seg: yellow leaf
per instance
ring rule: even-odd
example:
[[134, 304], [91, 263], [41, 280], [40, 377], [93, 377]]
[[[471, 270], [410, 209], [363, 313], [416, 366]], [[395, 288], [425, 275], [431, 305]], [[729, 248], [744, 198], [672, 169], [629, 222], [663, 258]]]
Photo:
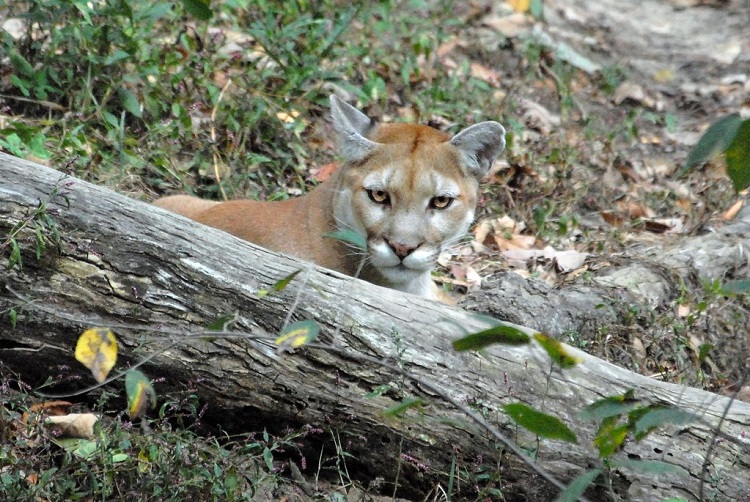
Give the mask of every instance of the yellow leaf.
[[318, 324], [310, 320], [304, 320], [292, 324], [282, 331], [275, 341], [275, 342], [282, 350], [288, 348], [297, 348], [302, 346], [315, 340], [319, 332], [320, 328]]
[[276, 115], [279, 120], [286, 123], [294, 123], [300, 115], [300, 112], [296, 110], [291, 110], [289, 113], [285, 112], [278, 112]]
[[515, 12], [528, 12], [530, 9], [531, 0], [508, 0], [510, 5]]
[[143, 473], [149, 470], [151, 464], [150, 459], [147, 453], [144, 449], [140, 449], [139, 453], [137, 458], [139, 463], [138, 464], [139, 471]]
[[100, 383], [106, 380], [107, 376], [116, 363], [117, 355], [117, 343], [114, 335], [111, 331], [101, 328], [93, 328], [85, 331], [78, 339], [75, 352], [75, 358], [85, 366], [90, 369], [95, 379]]

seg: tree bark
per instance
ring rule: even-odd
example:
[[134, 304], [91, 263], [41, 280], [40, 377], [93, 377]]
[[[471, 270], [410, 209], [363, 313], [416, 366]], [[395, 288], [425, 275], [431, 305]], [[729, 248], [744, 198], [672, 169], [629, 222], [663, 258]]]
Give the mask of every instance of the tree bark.
[[[22, 267], [6, 268], [0, 279], [0, 311], [4, 312], [0, 334], [0, 359], [5, 371], [12, 371], [34, 386], [54, 375], [79, 373], [72, 354], [78, 334], [96, 325], [130, 325], [116, 330], [126, 365], [156, 354], [143, 368], [150, 377], [163, 377], [156, 389], [161, 393], [191, 381], [224, 427], [247, 430], [297, 428], [309, 424], [349, 434], [349, 473], [365, 483], [382, 476], [390, 493], [398, 469], [399, 496], [417, 498], [439, 483], [446, 487], [453, 457], [460, 472], [473, 469], [481, 455], [485, 466], [495, 463], [508, 500], [552, 500], [558, 492], [502, 445], [428, 387], [356, 357], [360, 354], [402, 368], [458, 402], [468, 403], [520, 445], [536, 447], [536, 463], [564, 483], [600, 462], [592, 440], [596, 425], [579, 417], [581, 408], [601, 398], [634, 389], [637, 399], [676, 406], [700, 414], [701, 420], [685, 425], [660, 427], [640, 442], [629, 441], [617, 458], [660, 460], [683, 467], [689, 475], [663, 474], [655, 475], [626, 470], [612, 472], [610, 490], [588, 492], [593, 497], [649, 501], [678, 496], [697, 501], [702, 481], [704, 497], [737, 501], [750, 495], [750, 453], [745, 435], [750, 405], [711, 393], [657, 381], [628, 371], [570, 348], [584, 362], [566, 371], [553, 370], [548, 356], [538, 345], [489, 347], [482, 354], [454, 352], [450, 343], [461, 335], [490, 327], [487, 319], [453, 307], [378, 287], [268, 251], [170, 213], [38, 165], [0, 154], [0, 229], [6, 261], [12, 249], [9, 237], [14, 237], [21, 251]], [[518, 400], [561, 418], [578, 435], [578, 444], [539, 440], [515, 427], [499, 407]], [[272, 342], [291, 313], [291, 320], [314, 319], [321, 327], [321, 343], [337, 347], [336, 352], [310, 348], [279, 354]], [[234, 331], [254, 334], [253, 338], [184, 338], [170, 346], [175, 337], [156, 334], [154, 328], [187, 333], [201, 330], [219, 317], [237, 313]], [[386, 418], [382, 411], [407, 397], [421, 397], [429, 403], [419, 415], [410, 410], [406, 419]], [[257, 293], [298, 269], [304, 270], [283, 291], [262, 297]], [[556, 305], [535, 297], [534, 317], [545, 318], [558, 311]], [[387, 383], [393, 389], [373, 399], [364, 394]], [[6, 313], [12, 308], [18, 313], [17, 324], [12, 330]], [[38, 248], [37, 224], [48, 241], [44, 250]], [[565, 318], [575, 320], [578, 307], [572, 302]], [[59, 389], [71, 389], [72, 382], [61, 382]], [[53, 222], [43, 223], [42, 212]], [[317, 447], [326, 448], [322, 436]]]

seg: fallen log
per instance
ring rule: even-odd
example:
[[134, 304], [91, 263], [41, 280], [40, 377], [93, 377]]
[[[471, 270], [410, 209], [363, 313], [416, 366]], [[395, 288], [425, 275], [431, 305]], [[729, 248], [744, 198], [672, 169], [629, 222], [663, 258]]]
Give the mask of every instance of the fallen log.
[[[511, 453], [511, 448], [449, 403], [465, 404], [519, 445], [534, 449], [535, 466], [562, 483], [601, 463], [592, 441], [597, 425], [581, 418], [579, 410], [597, 400], [632, 390], [636, 398], [696, 413], [700, 419], [686, 424], [661, 426], [641, 441], [628, 442], [617, 457], [661, 461], [681, 467], [684, 475], [670, 471], [658, 475], [627, 469], [613, 469], [607, 486], [588, 492], [592, 498], [652, 501], [678, 496], [688, 499], [738, 500], [750, 494], [750, 450], [745, 436], [750, 405], [711, 393], [657, 381], [625, 370], [571, 348], [583, 362], [563, 372], [555, 368], [538, 344], [489, 347], [480, 355], [453, 351], [451, 341], [494, 324], [463, 310], [378, 287], [268, 251], [170, 213], [38, 165], [0, 154], [0, 230], [5, 258], [17, 262], [0, 276], [0, 311], [18, 313], [14, 329], [4, 313], [0, 335], [0, 370], [14, 372], [34, 387], [61, 371], [77, 372], [73, 357], [74, 341], [84, 329], [98, 325], [129, 326], [116, 329], [127, 365], [154, 356], [142, 369], [151, 376], [163, 378], [156, 391], [163, 392], [190, 381], [224, 428], [253, 430], [316, 425], [349, 433], [350, 474], [365, 484], [381, 477], [389, 494], [397, 478], [401, 497], [420, 498], [437, 484], [447, 485], [452, 461], [466, 471], [480, 459], [494, 467], [508, 500], [553, 500], [559, 490]], [[519, 401], [561, 418], [579, 437], [576, 444], [540, 439], [516, 427], [500, 406]], [[333, 349], [306, 348], [289, 353], [279, 353], [272, 342], [288, 320], [313, 319], [321, 326], [321, 343]], [[195, 333], [228, 313], [236, 315], [232, 330], [253, 336], [175, 339], [174, 332]], [[385, 417], [382, 411], [408, 397], [420, 397], [428, 403], [417, 415], [412, 409], [404, 420]], [[258, 295], [298, 269], [303, 271], [277, 294]], [[364, 395], [387, 383], [390, 390], [373, 398]], [[548, 316], [549, 305], [539, 304], [538, 318]], [[70, 380], [59, 384], [59, 390], [71, 390]]]

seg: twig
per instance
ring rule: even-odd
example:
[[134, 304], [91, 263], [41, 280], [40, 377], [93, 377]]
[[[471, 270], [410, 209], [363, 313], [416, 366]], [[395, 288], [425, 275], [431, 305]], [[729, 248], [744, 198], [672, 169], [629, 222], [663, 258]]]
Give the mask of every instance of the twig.
[[42, 100], [37, 100], [30, 98], [23, 97], [4, 94], [0, 94], [0, 98], [5, 99], [18, 101], [31, 103], [46, 107], [56, 111], [64, 111], [67, 109], [59, 104], [48, 101]]

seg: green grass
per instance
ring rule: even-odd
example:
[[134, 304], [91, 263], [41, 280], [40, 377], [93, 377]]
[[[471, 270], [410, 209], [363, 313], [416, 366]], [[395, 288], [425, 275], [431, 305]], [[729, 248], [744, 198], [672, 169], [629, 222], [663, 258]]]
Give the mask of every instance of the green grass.
[[[273, 459], [277, 452], [285, 449], [294, 451], [294, 441], [307, 433], [291, 434], [283, 438], [276, 438], [264, 433], [219, 438], [197, 434], [190, 429], [197, 424], [200, 416], [196, 406], [195, 396], [188, 396], [182, 401], [168, 401], [162, 405], [158, 418], [151, 420], [149, 427], [143, 430], [124, 416], [108, 417], [98, 423], [93, 440], [58, 439], [36, 419], [40, 416], [33, 413], [26, 423], [21, 422], [21, 413], [29, 411], [30, 399], [26, 394], [7, 393], [0, 408], [0, 420], [6, 435], [0, 454], [0, 494], [3, 500], [86, 500], [92, 497], [98, 500], [123, 500], [129, 498], [141, 500], [252, 500], [254, 496], [271, 501], [281, 482]], [[7, 389], [13, 383], [5, 380], [2, 386]]]
[[[132, 2], [82, 3], [62, 0], [36, 1], [8, 6], [11, 15], [25, 19], [34, 26], [17, 40], [3, 32], [2, 48], [10, 55], [10, 86], [2, 91], [15, 114], [2, 129], [5, 140], [0, 147], [17, 156], [41, 159], [91, 181], [148, 197], [168, 191], [189, 191], [208, 198], [233, 197], [286, 198], [288, 188], [306, 189], [309, 166], [331, 158], [330, 139], [314, 129], [327, 108], [331, 85], [346, 90], [370, 110], [393, 112], [391, 97], [407, 94], [419, 97], [414, 103], [422, 120], [437, 114], [464, 123], [469, 100], [455, 101], [456, 92], [474, 92], [476, 97], [486, 95], [486, 84], [424, 63], [434, 57], [438, 46], [450, 35], [452, 4], [438, 5], [433, 13], [415, 1], [409, 14], [396, 17], [390, 2], [341, 5], [335, 2], [250, 2], [238, 0], [216, 4], [211, 21], [199, 21], [186, 13], [181, 2]], [[500, 109], [475, 100], [485, 117], [498, 115]]]

